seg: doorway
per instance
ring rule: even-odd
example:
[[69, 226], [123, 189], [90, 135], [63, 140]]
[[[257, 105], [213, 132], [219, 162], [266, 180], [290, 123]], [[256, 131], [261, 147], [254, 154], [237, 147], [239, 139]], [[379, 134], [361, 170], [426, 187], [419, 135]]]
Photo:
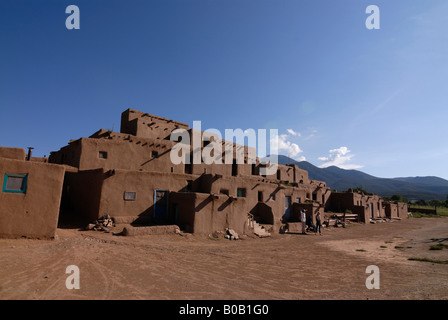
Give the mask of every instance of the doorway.
[[154, 197], [154, 219], [156, 223], [163, 223], [168, 222], [168, 195], [169, 191], [165, 190], [155, 190]]
[[285, 220], [288, 221], [290, 217], [291, 200], [291, 196], [285, 196]]

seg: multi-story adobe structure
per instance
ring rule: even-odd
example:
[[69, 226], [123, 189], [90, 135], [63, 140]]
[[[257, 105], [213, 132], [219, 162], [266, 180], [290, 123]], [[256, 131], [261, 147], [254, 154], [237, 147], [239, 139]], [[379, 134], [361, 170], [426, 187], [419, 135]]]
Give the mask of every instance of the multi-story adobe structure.
[[[208, 233], [229, 228], [239, 233], [250, 233], [258, 223], [271, 232], [279, 232], [286, 229], [296, 230], [300, 209], [306, 209], [308, 216], [314, 218], [319, 211], [324, 219], [334, 213], [349, 210], [358, 215], [360, 223], [383, 217], [395, 218], [407, 215], [407, 205], [400, 203], [386, 203], [378, 195], [365, 195], [350, 191], [342, 193], [330, 191], [325, 182], [308, 179], [308, 172], [295, 165], [277, 165], [275, 172], [264, 172], [270, 165], [253, 156], [255, 151], [251, 148], [229, 141], [221, 140], [209, 133], [191, 129], [187, 124], [129, 109], [122, 113], [120, 133], [102, 129], [88, 137], [70, 141], [68, 145], [51, 154], [49, 158], [34, 158], [23, 149], [0, 147], [0, 184], [3, 188], [0, 194], [0, 237], [19, 237], [54, 238], [58, 222], [68, 217], [82, 218], [84, 223], [89, 223], [107, 214], [118, 223], [139, 225], [176, 224], [185, 232], [198, 233]], [[172, 162], [171, 154], [179, 142], [170, 140], [174, 129], [182, 129], [191, 136], [199, 136], [200, 144], [188, 144], [185, 159], [191, 159], [195, 151], [205, 152], [208, 146], [213, 145], [218, 157], [225, 157], [227, 151], [232, 150], [230, 162], [209, 164], [194, 161]], [[243, 161], [237, 160], [239, 152]]]
[[[206, 233], [226, 228], [230, 228], [242, 233], [248, 230], [248, 217], [276, 232], [286, 223], [297, 219], [299, 206], [293, 204], [314, 203], [312, 211], [324, 210], [324, 205], [330, 195], [330, 191], [325, 182], [309, 180], [307, 171], [301, 169], [296, 165], [278, 165], [277, 171], [271, 175], [260, 175], [260, 168], [266, 165], [257, 158], [253, 164], [248, 161], [251, 149], [230, 141], [214, 140], [205, 132], [200, 132], [201, 142], [200, 147], [202, 151], [210, 141], [222, 144], [224, 154], [226, 144], [231, 144], [234, 151], [232, 163], [224, 164], [187, 163], [173, 164], [170, 158], [170, 153], [177, 142], [169, 140], [173, 129], [185, 129], [192, 135], [197, 134], [187, 124], [129, 109], [122, 113], [120, 133], [102, 129], [89, 137], [71, 141], [68, 146], [50, 154], [49, 162], [68, 165], [77, 169], [66, 173], [62, 201], [62, 205], [73, 209], [76, 214], [83, 215], [90, 221], [108, 213], [116, 222], [149, 224], [156, 223], [171, 223], [179, 225], [185, 232]], [[244, 151], [244, 163], [237, 163], [236, 158], [237, 152], [241, 147]], [[191, 154], [194, 146], [189, 146]]]

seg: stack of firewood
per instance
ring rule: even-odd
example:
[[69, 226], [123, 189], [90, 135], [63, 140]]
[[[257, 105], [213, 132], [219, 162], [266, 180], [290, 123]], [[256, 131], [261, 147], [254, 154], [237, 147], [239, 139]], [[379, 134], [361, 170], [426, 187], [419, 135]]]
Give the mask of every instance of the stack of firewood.
[[93, 223], [88, 224], [86, 228], [86, 230], [102, 231], [107, 232], [107, 233], [111, 231], [107, 228], [114, 227], [114, 222], [112, 218], [107, 214], [98, 219]]

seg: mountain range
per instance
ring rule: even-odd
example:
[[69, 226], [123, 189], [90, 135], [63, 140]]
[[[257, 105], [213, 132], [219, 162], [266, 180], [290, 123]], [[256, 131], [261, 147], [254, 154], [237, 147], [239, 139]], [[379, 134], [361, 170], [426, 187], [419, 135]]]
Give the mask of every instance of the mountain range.
[[377, 194], [384, 197], [396, 194], [402, 195], [410, 200], [446, 200], [448, 193], [448, 180], [443, 179], [435, 176], [414, 177], [381, 178], [370, 175], [358, 170], [347, 170], [334, 166], [323, 168], [317, 167], [306, 161], [296, 161], [286, 156], [278, 155], [278, 164], [296, 164], [302, 169], [308, 171], [309, 179], [323, 181], [333, 190], [344, 191], [350, 188], [361, 187], [368, 192]]

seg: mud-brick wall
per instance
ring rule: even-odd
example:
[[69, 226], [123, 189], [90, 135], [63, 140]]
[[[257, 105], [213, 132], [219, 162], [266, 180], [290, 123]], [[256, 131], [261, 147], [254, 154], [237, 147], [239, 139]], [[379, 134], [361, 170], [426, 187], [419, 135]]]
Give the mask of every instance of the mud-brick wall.
[[[65, 168], [62, 166], [29, 161], [13, 160], [0, 158], [0, 201], [0, 237], [26, 237], [47, 239], [54, 238], [57, 226]], [[5, 179], [8, 174], [26, 175], [26, 187], [24, 187], [24, 192], [6, 192], [4, 186]]]

